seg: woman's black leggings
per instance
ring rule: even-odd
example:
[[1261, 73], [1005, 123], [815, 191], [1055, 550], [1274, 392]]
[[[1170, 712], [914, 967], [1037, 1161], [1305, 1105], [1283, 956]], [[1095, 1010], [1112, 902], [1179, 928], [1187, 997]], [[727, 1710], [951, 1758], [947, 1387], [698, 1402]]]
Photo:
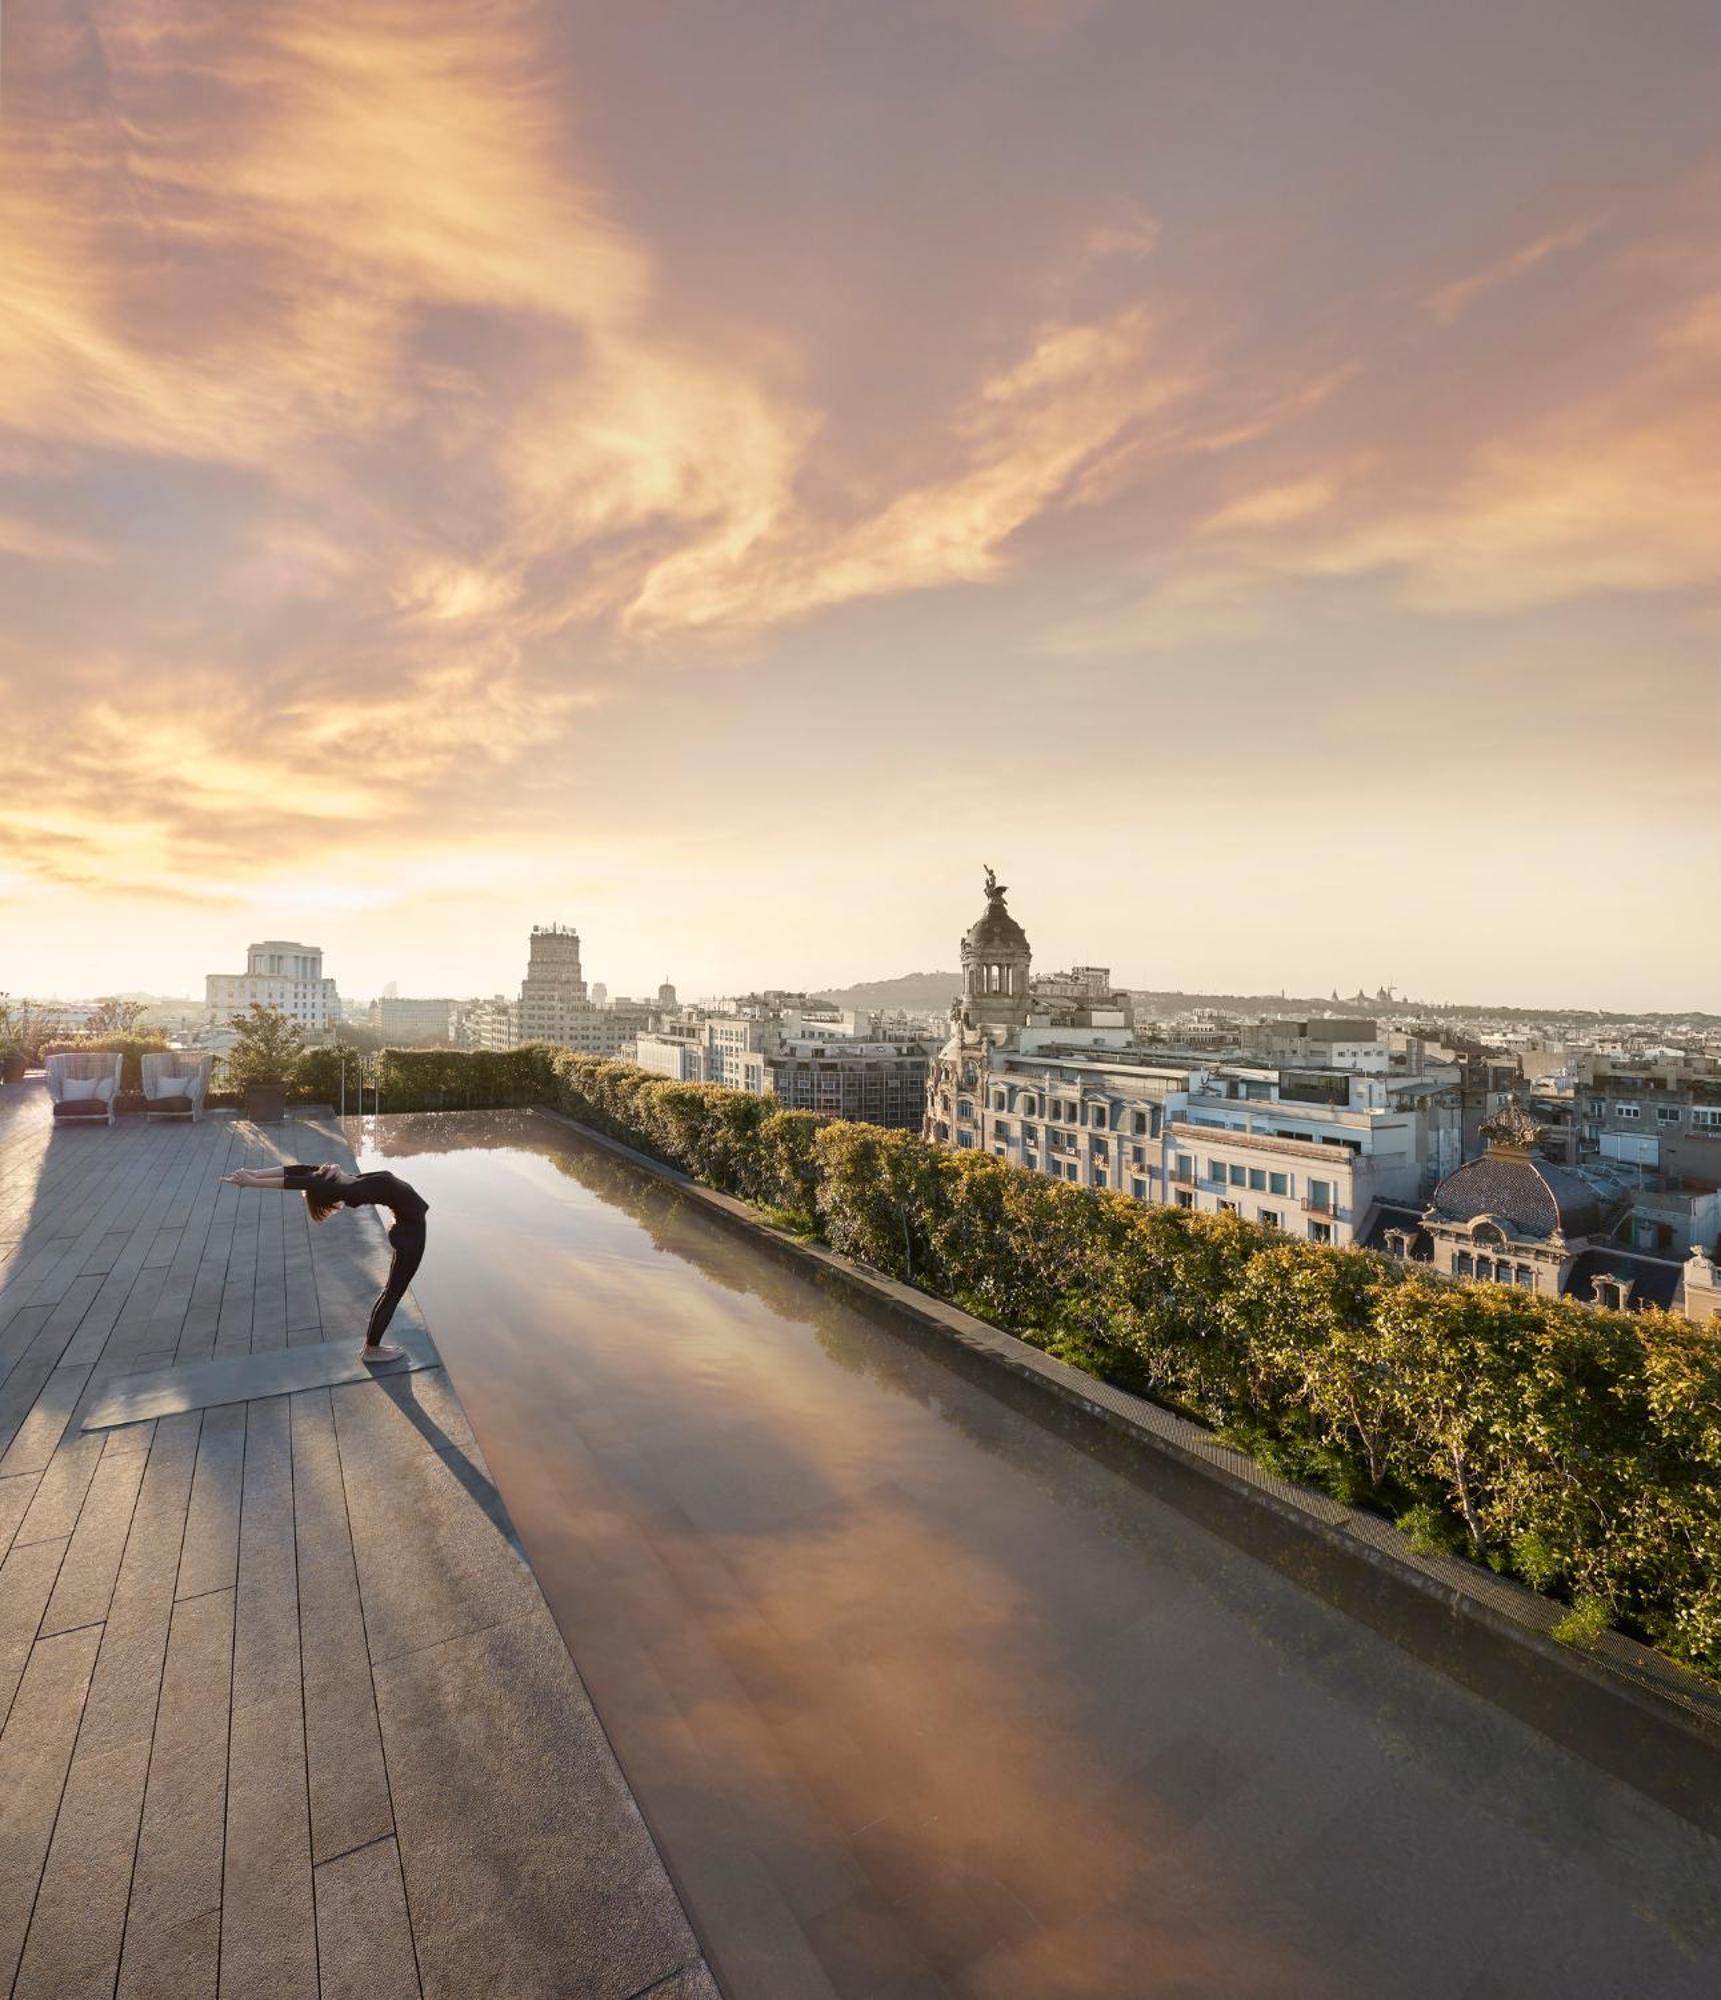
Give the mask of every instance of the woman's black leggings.
[[373, 1346], [380, 1342], [384, 1332], [422, 1260], [426, 1245], [426, 1228], [423, 1220], [416, 1222], [398, 1221], [387, 1232], [393, 1253], [387, 1280], [371, 1311], [366, 1336], [366, 1346]]

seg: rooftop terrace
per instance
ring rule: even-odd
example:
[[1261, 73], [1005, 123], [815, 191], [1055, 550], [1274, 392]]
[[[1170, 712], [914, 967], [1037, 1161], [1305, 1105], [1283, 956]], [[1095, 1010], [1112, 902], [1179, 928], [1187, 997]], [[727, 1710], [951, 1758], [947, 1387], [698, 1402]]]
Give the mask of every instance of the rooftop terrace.
[[[965, 1343], [856, 1295], [683, 1190], [539, 1112], [444, 1113], [254, 1129], [231, 1120], [51, 1133], [34, 1086], [0, 1101], [0, 1963], [18, 1994], [565, 1994], [617, 2000], [1007, 2000], [1525, 1995], [1712, 1995], [1721, 1983], [1721, 1845], [1698, 1826], [1319, 1597], [1232, 1535], [1112, 1432]], [[223, 1170], [278, 1155], [349, 1160], [348, 1139], [426, 1193], [433, 1241], [405, 1332], [418, 1365], [385, 1380], [341, 1379], [385, 1246], [368, 1216], [308, 1228], [302, 1203], [219, 1187]], [[181, 1407], [150, 1403], [172, 1368]]]
[[[281, 1156], [351, 1162], [332, 1123], [256, 1130], [228, 1119], [54, 1132], [39, 1084], [0, 1089], [0, 1991], [17, 1995], [238, 1996], [583, 1995], [688, 2000], [717, 1990], [439, 1364], [357, 1381], [350, 1354], [387, 1251], [374, 1220], [311, 1231], [302, 1204], [220, 1186], [223, 1171]], [[94, 1430], [85, 1421], [173, 1367], [190, 1371], [175, 1413]], [[396, 1323], [420, 1361], [437, 1362], [421, 1317], [410, 1303]]]

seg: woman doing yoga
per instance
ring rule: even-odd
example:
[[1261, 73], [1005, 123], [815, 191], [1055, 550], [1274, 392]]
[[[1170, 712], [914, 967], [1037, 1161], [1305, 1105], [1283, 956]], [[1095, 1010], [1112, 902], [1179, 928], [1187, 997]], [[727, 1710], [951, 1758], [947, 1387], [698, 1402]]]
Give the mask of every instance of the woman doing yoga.
[[405, 1350], [383, 1342], [382, 1336], [425, 1253], [427, 1204], [412, 1186], [387, 1170], [349, 1175], [330, 1165], [289, 1164], [265, 1169], [242, 1169], [223, 1177], [224, 1183], [239, 1187], [302, 1192], [311, 1218], [321, 1223], [339, 1208], [376, 1205], [388, 1208], [395, 1218], [387, 1233], [393, 1259], [384, 1288], [372, 1308], [361, 1358], [370, 1363], [399, 1359]]

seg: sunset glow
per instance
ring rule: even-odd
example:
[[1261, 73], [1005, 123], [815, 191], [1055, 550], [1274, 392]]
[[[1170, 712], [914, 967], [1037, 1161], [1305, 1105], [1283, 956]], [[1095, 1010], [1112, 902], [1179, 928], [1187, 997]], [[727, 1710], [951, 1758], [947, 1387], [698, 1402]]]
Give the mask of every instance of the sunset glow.
[[1040, 963], [1097, 959], [1139, 985], [1298, 993], [1386, 980], [1417, 996], [1674, 1008], [1717, 1005], [1721, 860], [1721, 12], [1684, 3], [1182, 8], [1115, 0], [667, 0], [589, 9], [528, 0], [53, 0], [5, 11], [0, 199], [0, 989], [197, 992], [255, 936], [314, 939], [345, 992], [486, 993], [516, 984], [531, 923], [572, 920], [612, 991], [838, 982], [951, 964], [985, 858], [1006, 872]]

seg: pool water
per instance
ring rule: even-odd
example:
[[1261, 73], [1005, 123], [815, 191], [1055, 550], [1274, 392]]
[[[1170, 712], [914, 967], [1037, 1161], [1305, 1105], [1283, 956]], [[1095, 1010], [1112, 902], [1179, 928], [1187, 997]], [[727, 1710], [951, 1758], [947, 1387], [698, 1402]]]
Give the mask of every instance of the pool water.
[[996, 1370], [713, 1219], [679, 1191], [540, 1113], [390, 1116], [353, 1125], [357, 1150], [415, 1183], [430, 1201], [429, 1251], [414, 1287], [545, 1595], [731, 2000], [1092, 1995], [1254, 2000], [1254, 1996], [1713, 1995], [1721, 1991], [1721, 1847], [1693, 1827], [1454, 1684], [1195, 1523], [1071, 1435], [1069, 1420]]

